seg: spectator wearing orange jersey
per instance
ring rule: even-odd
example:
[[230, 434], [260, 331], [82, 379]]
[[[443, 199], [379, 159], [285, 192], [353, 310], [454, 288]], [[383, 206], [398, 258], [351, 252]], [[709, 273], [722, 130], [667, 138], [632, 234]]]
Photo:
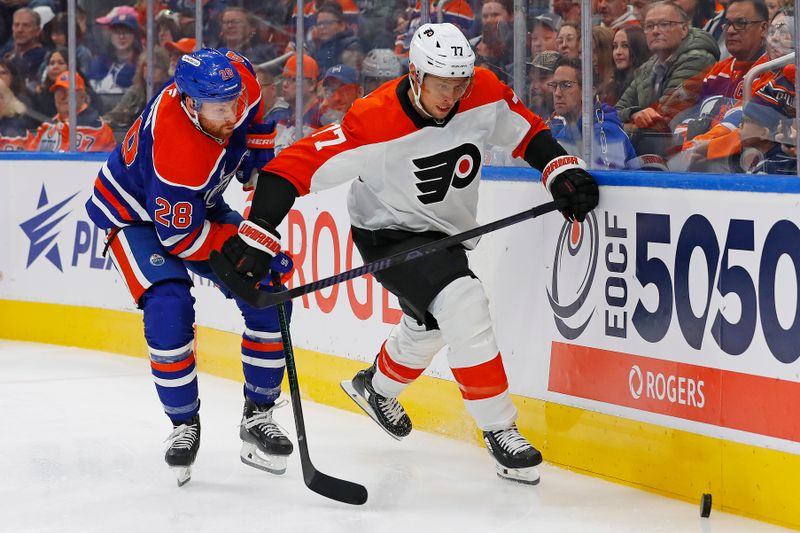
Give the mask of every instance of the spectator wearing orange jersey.
[[[57, 113], [50, 121], [45, 122], [40, 125], [35, 135], [28, 144], [27, 149], [32, 151], [55, 152], [69, 151], [69, 102], [68, 98], [69, 78], [69, 71], [62, 72], [50, 89], [54, 96]], [[76, 150], [83, 152], [111, 151], [115, 145], [113, 133], [109, 126], [89, 104], [85, 83], [82, 77], [76, 73], [75, 78], [77, 106], [77, 141]]]
[[[451, 23], [458, 27], [466, 36], [470, 37], [474, 35], [474, 13], [470, 4], [467, 0], [431, 0], [429, 13], [432, 21], [442, 23]], [[415, 7], [411, 12], [403, 34], [397, 38], [395, 51], [399, 57], [407, 57], [409, 53], [409, 48], [413, 35], [422, 23], [421, 18], [421, 0], [417, 0]]]
[[[741, 152], [742, 148], [740, 129], [742, 115], [741, 98], [737, 104], [728, 110], [708, 132], [696, 136], [691, 140], [686, 142], [683, 147], [683, 152], [688, 161], [694, 162], [702, 158], [710, 160], [722, 159]], [[793, 51], [794, 47], [794, 22], [792, 10], [781, 10], [774, 16], [767, 32], [766, 47], [766, 56], [760, 59], [759, 63], [781, 57]], [[780, 69], [774, 69], [765, 72], [755, 79], [751, 88], [751, 95], [755, 95], [760, 89], [776, 79], [780, 74]]]
[[733, 55], [714, 64], [703, 78], [696, 100], [703, 112], [691, 111], [690, 118], [686, 120], [675, 129], [675, 133], [684, 135], [686, 140], [690, 140], [699, 134], [706, 133], [724, 113], [728, 109], [742, 99], [745, 74], [754, 66], [766, 61], [768, 57], [764, 53], [764, 44], [768, 27], [766, 6], [759, 0], [733, 0], [729, 5], [725, 24], [725, 41], [727, 49]]
[[[354, 32], [357, 28], [359, 12], [359, 8], [353, 0], [314, 0], [304, 5], [304, 26], [308, 32], [314, 27], [319, 10], [323, 5], [332, 1], [340, 6], [346, 23]], [[296, 20], [297, 10], [295, 5], [291, 20], [290, 28], [293, 32], [296, 25]]]

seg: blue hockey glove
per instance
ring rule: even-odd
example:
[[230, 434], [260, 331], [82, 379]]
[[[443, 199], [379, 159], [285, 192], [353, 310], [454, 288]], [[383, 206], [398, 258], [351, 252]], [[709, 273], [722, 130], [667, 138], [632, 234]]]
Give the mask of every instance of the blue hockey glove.
[[270, 263], [269, 270], [280, 274], [281, 279], [281, 283], [285, 283], [292, 277], [294, 265], [292, 257], [286, 252], [281, 251], [274, 257]]

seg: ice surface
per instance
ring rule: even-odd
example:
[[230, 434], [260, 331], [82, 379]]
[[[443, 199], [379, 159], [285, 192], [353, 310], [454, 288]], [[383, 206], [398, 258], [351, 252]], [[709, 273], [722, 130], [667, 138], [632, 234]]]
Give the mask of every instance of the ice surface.
[[[533, 487], [497, 479], [490, 456], [480, 447], [416, 431], [402, 442], [395, 442], [366, 417], [307, 402], [303, 403], [312, 460], [321, 471], [366, 485], [370, 501], [358, 508], [321, 498], [304, 487], [297, 453], [290, 457], [287, 474], [277, 477], [241, 464], [239, 457], [238, 425], [243, 401], [241, 383], [200, 374], [202, 440], [190, 483], [180, 489], [163, 459], [164, 441], [172, 428], [161, 409], [150, 377], [148, 360], [70, 348], [0, 340], [0, 532], [151, 532], [226, 533], [345, 532], [349, 533], [506, 532], [765, 532], [783, 529], [714, 510], [710, 519], [700, 519], [698, 506], [571, 472], [545, 464], [540, 485]], [[296, 440], [289, 406], [276, 412], [276, 418]]]

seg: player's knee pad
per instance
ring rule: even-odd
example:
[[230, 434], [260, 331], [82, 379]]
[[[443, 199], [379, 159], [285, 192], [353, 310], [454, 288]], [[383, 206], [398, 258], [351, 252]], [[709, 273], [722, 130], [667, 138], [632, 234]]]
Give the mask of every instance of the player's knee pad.
[[190, 285], [184, 281], [174, 281], [170, 280], [159, 283], [150, 287], [143, 295], [140, 303], [144, 313], [144, 330], [147, 343], [151, 348], [160, 349], [173, 349], [192, 341], [194, 336], [193, 326], [195, 321], [194, 300], [190, 291]]
[[444, 288], [436, 297], [429, 308], [432, 315], [436, 318], [444, 340], [450, 347], [449, 359], [451, 367], [465, 367], [485, 362], [495, 357], [499, 352], [495, 338], [489, 308], [489, 303], [480, 281], [475, 278], [465, 276], [455, 280]]
[[386, 341], [385, 349], [389, 356], [398, 363], [414, 367], [427, 367], [433, 357], [445, 344], [440, 330], [427, 330], [425, 325], [419, 325], [416, 320], [404, 314], [402, 320], [392, 331]]

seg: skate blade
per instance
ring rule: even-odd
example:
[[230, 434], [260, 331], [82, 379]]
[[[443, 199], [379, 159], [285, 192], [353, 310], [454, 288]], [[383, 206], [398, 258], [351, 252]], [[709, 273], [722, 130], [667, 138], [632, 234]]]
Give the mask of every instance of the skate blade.
[[182, 487], [191, 480], [191, 475], [192, 471], [191, 467], [170, 467], [176, 477], [177, 485], [178, 487]]
[[540, 480], [540, 475], [537, 467], [519, 468], [508, 468], [496, 462], [495, 464], [497, 476], [501, 478], [529, 485], [537, 485]]
[[341, 387], [356, 404], [371, 418], [376, 422], [378, 426], [386, 432], [389, 436], [398, 441], [402, 441], [402, 437], [395, 435], [385, 428], [380, 422], [377, 416], [372, 408], [369, 404], [354, 388], [351, 380], [345, 380], [340, 383]]
[[277, 475], [281, 475], [285, 473], [287, 468], [287, 456], [271, 455], [265, 454], [259, 450], [255, 444], [247, 442], [243, 442], [240, 454], [241, 461], [247, 465]]

